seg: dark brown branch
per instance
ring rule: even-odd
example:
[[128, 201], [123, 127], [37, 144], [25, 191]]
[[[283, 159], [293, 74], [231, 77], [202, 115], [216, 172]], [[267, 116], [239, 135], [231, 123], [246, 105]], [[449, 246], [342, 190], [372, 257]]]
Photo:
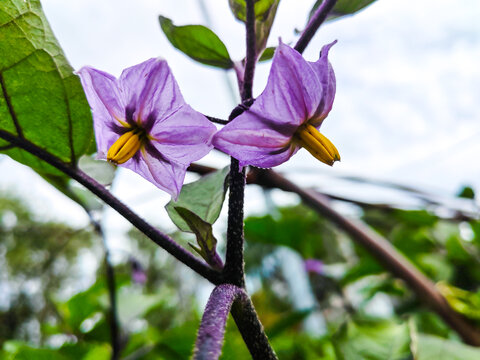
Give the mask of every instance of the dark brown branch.
[[45, 161], [84, 186], [120, 214], [138, 229], [154, 242], [168, 252], [177, 259], [214, 284], [221, 284], [221, 274], [198, 259], [189, 252], [179, 245], [172, 239], [168, 235], [164, 234], [152, 226], [134, 212], [113, 195], [103, 186], [83, 172], [73, 168], [56, 157], [27, 140], [11, 134], [3, 130], [0, 130], [0, 138], [1, 138]]
[[300, 53], [304, 53], [303, 52], [319, 28], [326, 19], [328, 15], [335, 5], [338, 0], [324, 0], [311, 18], [306, 27], [302, 33], [295, 46], [294, 49]]

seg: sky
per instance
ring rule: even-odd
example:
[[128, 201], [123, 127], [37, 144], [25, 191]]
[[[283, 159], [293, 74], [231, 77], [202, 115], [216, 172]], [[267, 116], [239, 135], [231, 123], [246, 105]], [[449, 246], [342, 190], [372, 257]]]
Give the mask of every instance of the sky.
[[[356, 15], [324, 24], [303, 55], [308, 61], [315, 61], [323, 44], [338, 40], [329, 57], [337, 77], [337, 93], [332, 112], [322, 126], [322, 132], [332, 140], [341, 153], [342, 161], [331, 168], [315, 160], [303, 149], [277, 170], [305, 186], [314, 186], [328, 192], [359, 198], [381, 201], [399, 196], [390, 192], [356, 185], [340, 180], [339, 176], [352, 175], [391, 181], [417, 187], [443, 196], [454, 194], [464, 183], [480, 190], [480, 141], [480, 65], [480, 2], [476, 0], [379, 0]], [[153, 57], [163, 57], [168, 61], [186, 100], [191, 106], [205, 114], [226, 118], [235, 104], [225, 79], [234, 80], [233, 74], [198, 64], [173, 48], [159, 29], [158, 15], [168, 16], [176, 24], [208, 24], [225, 43], [233, 59], [242, 59], [245, 50], [243, 25], [234, 19], [229, 10], [227, 0], [204, 0], [210, 19], [206, 19], [197, 0], [68, 0], [42, 0], [44, 10], [59, 41], [74, 69], [90, 65], [118, 76], [123, 69]], [[41, 217], [60, 219], [78, 225], [86, 224], [87, 219], [80, 208], [54, 190], [30, 170], [5, 157], [0, 157], [0, 190], [15, 193], [26, 198]], [[173, 229], [162, 209], [169, 197], [135, 174], [127, 170], [120, 172], [112, 190], [115, 194], [147, 219]], [[280, 36], [285, 43], [294, 43], [298, 37], [294, 31], [303, 29], [313, 0], [281, 0], [269, 42], [270, 46], [276, 45]], [[250, 186], [247, 192], [247, 213], [263, 212], [266, 205], [259, 189]], [[260, 94], [267, 80], [270, 62], [257, 66], [253, 95]], [[123, 232], [128, 226], [119, 216], [109, 211], [108, 222], [114, 234]], [[228, 158], [213, 153], [203, 160], [204, 164], [219, 166], [228, 165]], [[295, 201], [291, 195], [274, 192], [274, 200], [280, 204]], [[196, 177], [188, 175], [187, 182]]]

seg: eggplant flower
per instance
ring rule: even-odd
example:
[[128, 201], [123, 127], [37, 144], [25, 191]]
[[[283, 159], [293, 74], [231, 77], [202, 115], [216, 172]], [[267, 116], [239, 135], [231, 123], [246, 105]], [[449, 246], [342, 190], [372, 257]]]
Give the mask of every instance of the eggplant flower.
[[97, 157], [132, 170], [136, 172], [166, 192], [177, 198], [183, 183], [187, 167], [190, 163], [203, 157], [212, 149], [211, 139], [217, 128], [206, 117], [192, 109], [184, 100], [177, 84], [165, 60], [154, 58], [124, 70], [118, 80], [109, 74], [90, 67], [84, 67], [78, 71], [81, 81], [93, 114], [95, 134], [98, 150]]
[[239, 160], [240, 166], [250, 165], [266, 168], [276, 166], [286, 161], [302, 147], [308, 150], [315, 158], [328, 165], [340, 160], [340, 155], [334, 145], [322, 134], [318, 130], [323, 121], [331, 110], [335, 94], [336, 84], [334, 72], [328, 60], [328, 54], [330, 47], [334, 45], [336, 41], [323, 47], [318, 62], [308, 62], [295, 50], [280, 42], [275, 54], [266, 87], [250, 108], [229, 123], [214, 136], [213, 141], [214, 146]]

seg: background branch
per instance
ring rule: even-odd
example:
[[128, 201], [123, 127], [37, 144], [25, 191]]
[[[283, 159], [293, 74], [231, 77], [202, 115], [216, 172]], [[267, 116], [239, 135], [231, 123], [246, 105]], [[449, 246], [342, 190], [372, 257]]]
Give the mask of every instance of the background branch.
[[306, 27], [302, 33], [296, 44], [294, 49], [297, 50], [301, 55], [319, 28], [326, 19], [328, 15], [335, 5], [338, 0], [324, 0], [311, 18]]
[[355, 222], [345, 217], [333, 209], [326, 198], [315, 191], [303, 189], [271, 170], [254, 169], [257, 184], [269, 187], [273, 187], [298, 194], [304, 202], [334, 223], [351, 236], [352, 239], [367, 249], [369, 253], [382, 263], [384, 267], [397, 277], [405, 281], [420, 299], [444, 319], [462, 338], [468, 344], [480, 346], [480, 332], [472, 326], [458, 313], [452, 309], [445, 299], [436, 288], [433, 282], [424, 275], [387, 241], [359, 222]]
[[177, 259], [214, 284], [221, 284], [221, 274], [196, 257], [179, 245], [167, 235], [161, 232], [148, 223], [129, 208], [113, 195], [103, 186], [83, 172], [70, 166], [51, 154], [25, 139], [18, 137], [0, 129], [0, 137], [14, 145], [32, 154], [42, 160], [53, 166], [68, 176], [80, 183], [120, 214], [150, 239]]

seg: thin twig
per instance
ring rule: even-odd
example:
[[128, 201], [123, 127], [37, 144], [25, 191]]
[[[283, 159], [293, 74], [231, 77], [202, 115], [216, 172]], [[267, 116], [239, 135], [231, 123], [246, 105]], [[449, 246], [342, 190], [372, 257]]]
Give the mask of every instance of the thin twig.
[[333, 8], [337, 1], [338, 0], [324, 0], [311, 18], [306, 27], [302, 33], [295, 46], [294, 49], [300, 53], [304, 53], [303, 52], [315, 34], [318, 29], [321, 25], [326, 19], [328, 15]]
[[96, 220], [91, 212], [87, 210], [87, 213], [94, 228], [96, 233], [100, 236], [104, 250], [104, 259], [106, 274], [108, 294], [109, 294], [109, 300], [110, 304], [108, 321], [109, 319], [110, 332], [112, 351], [111, 360], [116, 360], [120, 359], [121, 346], [120, 339], [120, 331], [118, 318], [117, 303], [116, 288], [115, 271], [111, 261], [110, 253], [102, 225]]
[[156, 229], [135, 213], [112, 194], [103, 186], [83, 172], [68, 165], [53, 155], [27, 140], [13, 135], [6, 131], [0, 129], [0, 138], [1, 138], [26, 151], [53, 166], [68, 176], [80, 183], [120, 214], [150, 239], [177, 259], [214, 284], [218, 284], [222, 282], [221, 274], [193, 255], [175, 242], [172, 238]]

